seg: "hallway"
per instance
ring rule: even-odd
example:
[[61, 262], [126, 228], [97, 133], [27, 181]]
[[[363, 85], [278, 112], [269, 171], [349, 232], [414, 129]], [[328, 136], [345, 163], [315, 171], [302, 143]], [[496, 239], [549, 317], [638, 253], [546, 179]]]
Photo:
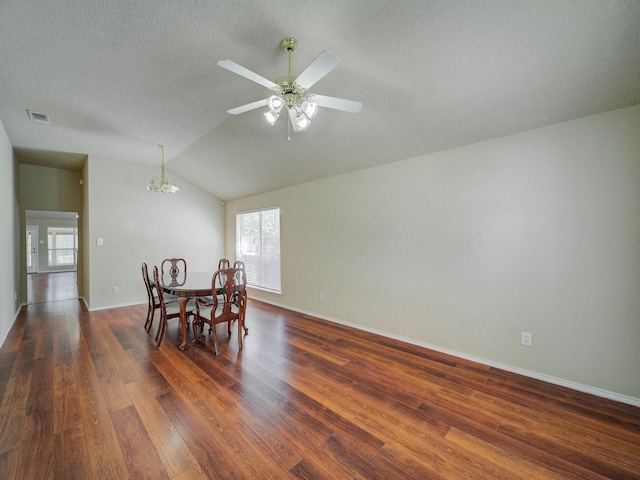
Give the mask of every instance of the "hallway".
[[27, 303], [31, 304], [74, 299], [78, 298], [78, 293], [77, 274], [74, 270], [70, 272], [38, 273], [27, 275]]

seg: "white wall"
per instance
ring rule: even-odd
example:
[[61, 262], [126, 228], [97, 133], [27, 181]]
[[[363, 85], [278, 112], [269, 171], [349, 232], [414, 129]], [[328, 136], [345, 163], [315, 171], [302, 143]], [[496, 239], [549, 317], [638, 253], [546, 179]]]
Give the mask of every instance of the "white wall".
[[[253, 297], [424, 344], [553, 380], [640, 404], [640, 185], [640, 107], [632, 107], [515, 135], [229, 202], [227, 206], [227, 257], [235, 258], [235, 212], [275, 205], [281, 206], [282, 296], [253, 291]], [[521, 331], [533, 333], [533, 348], [520, 345]]]
[[[159, 175], [159, 169], [145, 166], [90, 157], [84, 171], [86, 207], [85, 218], [88, 222], [85, 247], [88, 251], [86, 291], [88, 285], [89, 293], [84, 296], [92, 310], [146, 302], [146, 294], [141, 275], [141, 263], [146, 262], [150, 269], [167, 257], [182, 257], [186, 259], [190, 271], [204, 270], [213, 272], [224, 253], [224, 207], [219, 200], [174, 175], [169, 176], [180, 186], [180, 192], [172, 195], [148, 192], [146, 186], [151, 177]], [[97, 238], [103, 238], [103, 246], [97, 246]], [[113, 294], [113, 286], [119, 287], [119, 294]]]
[[4, 342], [15, 317], [19, 305], [15, 298], [15, 294], [20, 295], [19, 281], [20, 277], [19, 265], [20, 251], [18, 240], [19, 234], [18, 186], [17, 177], [17, 161], [2, 122], [0, 120], [0, 223], [3, 227], [0, 231], [0, 276], [0, 346]]

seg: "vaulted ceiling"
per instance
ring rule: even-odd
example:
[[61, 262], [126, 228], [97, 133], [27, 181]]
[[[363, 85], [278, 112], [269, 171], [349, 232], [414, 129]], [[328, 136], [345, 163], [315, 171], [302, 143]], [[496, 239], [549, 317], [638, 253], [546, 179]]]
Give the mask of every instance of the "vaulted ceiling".
[[[86, 155], [104, 160], [159, 165], [159, 144], [166, 144], [167, 171], [226, 200], [409, 158], [640, 103], [640, 3], [636, 0], [460, 0], [332, 0], [326, 1], [148, 0], [101, 2], [93, 0], [6, 0], [0, 3], [0, 118], [21, 162], [78, 168]], [[322, 108], [308, 130], [293, 134], [288, 143], [286, 117], [271, 127], [263, 118], [264, 108], [233, 116], [226, 110], [269, 96], [268, 89], [217, 66], [217, 60], [229, 59], [271, 80], [287, 74], [288, 57], [279, 44], [285, 36], [296, 36], [299, 44], [293, 56], [293, 75], [301, 73], [323, 49], [336, 53], [343, 63], [312, 87], [314, 93], [360, 101], [365, 106], [356, 114]], [[29, 121], [27, 109], [50, 115], [50, 126]]]

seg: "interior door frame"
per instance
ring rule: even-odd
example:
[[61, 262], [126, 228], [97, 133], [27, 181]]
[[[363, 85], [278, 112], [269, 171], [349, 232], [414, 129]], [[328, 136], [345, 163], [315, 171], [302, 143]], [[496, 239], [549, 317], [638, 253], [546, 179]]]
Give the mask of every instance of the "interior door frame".
[[31, 251], [28, 251], [29, 249], [25, 247], [26, 255], [31, 256], [31, 267], [29, 267], [29, 263], [25, 257], [26, 270], [27, 274], [34, 273], [38, 273], [38, 252], [39, 244], [38, 229], [38, 225], [26, 225], [25, 242], [29, 235], [29, 231], [31, 231]]

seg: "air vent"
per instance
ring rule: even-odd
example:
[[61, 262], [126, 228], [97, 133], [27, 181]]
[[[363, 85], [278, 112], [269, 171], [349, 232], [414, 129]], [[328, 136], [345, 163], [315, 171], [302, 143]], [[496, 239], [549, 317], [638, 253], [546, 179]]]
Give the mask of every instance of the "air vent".
[[42, 113], [32, 111], [28, 110], [29, 117], [32, 122], [37, 123], [50, 125], [50, 119], [49, 115]]

